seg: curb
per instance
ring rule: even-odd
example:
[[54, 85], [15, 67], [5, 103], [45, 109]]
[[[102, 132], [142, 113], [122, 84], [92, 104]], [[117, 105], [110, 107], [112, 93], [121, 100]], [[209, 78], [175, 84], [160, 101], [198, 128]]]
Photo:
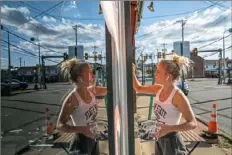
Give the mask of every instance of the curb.
[[[226, 133], [226, 132], [221, 129], [218, 129], [220, 133], [218, 135], [223, 137], [229, 140], [230, 141], [232, 141], [232, 140], [231, 136]], [[195, 115], [195, 117], [197, 120], [198, 121], [205, 125], [206, 126], [208, 126], [208, 123], [201, 119], [199, 116]]]

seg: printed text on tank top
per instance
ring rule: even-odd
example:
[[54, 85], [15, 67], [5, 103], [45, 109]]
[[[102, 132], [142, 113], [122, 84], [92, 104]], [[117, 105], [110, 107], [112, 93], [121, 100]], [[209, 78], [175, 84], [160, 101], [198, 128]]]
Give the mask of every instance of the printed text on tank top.
[[90, 103], [86, 103], [80, 96], [77, 91], [74, 91], [74, 93], [79, 104], [78, 105], [73, 111], [71, 115], [71, 117], [74, 123], [75, 124], [79, 126], [86, 125], [95, 121], [97, 116], [98, 110], [98, 109], [95, 97], [91, 91], [89, 90], [88, 90], [90, 94], [91, 98], [92, 98]]
[[162, 89], [157, 93], [156, 98], [156, 103], [154, 107], [154, 109], [155, 119], [158, 123], [171, 125], [178, 124], [180, 119], [181, 114], [177, 107], [173, 105], [173, 98], [177, 90], [177, 88], [175, 87], [170, 94], [166, 100], [162, 101], [160, 101], [160, 94], [162, 90]]

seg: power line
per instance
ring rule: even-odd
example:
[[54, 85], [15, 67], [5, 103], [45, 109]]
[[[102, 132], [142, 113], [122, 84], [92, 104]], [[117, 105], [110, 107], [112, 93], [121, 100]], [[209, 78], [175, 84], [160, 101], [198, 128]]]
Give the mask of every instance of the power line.
[[[45, 15], [55, 18], [55, 19], [59, 18], [61, 18], [57, 20], [60, 20], [62, 18], [67, 19], [78, 20], [78, 21], [93, 20], [99, 20], [104, 21], [104, 19], [98, 18], [77, 18], [64, 16], [50, 15], [52, 14], [45, 13]], [[32, 8], [33, 9], [37, 10], [37, 12], [40, 11], [42, 11], [26, 3], [20, 1], [22, 4], [27, 5], [27, 6]]]
[[[31, 54], [29, 55], [36, 57], [40, 57], [35, 54], [26, 50], [19, 47], [13, 44], [9, 43], [10, 45], [19, 49], [23, 51], [28, 54]], [[49, 59], [46, 60], [57, 63], [60, 63]], [[8, 41], [6, 41], [2, 39], [1, 39], [3, 42], [8, 43]]]
[[32, 19], [35, 19], [40, 16], [44, 14], [54, 8], [61, 4], [63, 2], [60, 2], [58, 3], [46, 10], [33, 17], [26, 22], [21, 25], [20, 27], [19, 25], [19, 28], [23, 25], [30, 22]]
[[[198, 48], [199, 49], [206, 47], [215, 43], [223, 39], [223, 36], [222, 38], [216, 40], [210, 43], [205, 45]], [[224, 38], [226, 38], [230, 36], [232, 34], [230, 34], [225, 37]]]
[[[9, 32], [10, 34], [15, 36], [23, 40], [33, 44], [37, 46], [39, 46], [38, 44], [35, 43], [26, 39], [15, 34], [16, 33]], [[61, 52], [55, 51], [41, 45], [40, 46], [40, 47], [41, 47], [48, 50], [52, 52], [64, 54]], [[2, 29], [5, 31], [7, 30]]]
[[12, 46], [17, 48], [25, 52], [34, 56], [38, 56], [37, 55], [31, 52], [25, 50], [11, 43], [9, 43], [9, 42], [2, 39], [1, 39], [3, 42], [8, 43]]
[[[229, 9], [229, 8], [225, 6], [218, 3], [219, 4], [215, 4], [218, 6], [224, 10]], [[216, 3], [211, 1], [205, 1], [212, 4], [214, 4]]]
[[[157, 32], [164, 29], [165, 28], [172, 26], [178, 23], [176, 21], [160, 29], [147, 33], [141, 35], [136, 38], [140, 38], [148, 35], [152, 33]], [[214, 6], [218, 3], [220, 2], [218, 2], [216, 3], [211, 5], [207, 7], [202, 8], [204, 9], [201, 8], [199, 12], [198, 13], [203, 11], [209, 8]], [[191, 15], [185, 18], [186, 20], [190, 18], [190, 17], [194, 15]]]
[[[10, 52], [14, 52], [17, 53], [27, 56], [34, 58], [37, 58], [39, 56], [33, 56], [29, 54], [23, 53], [21, 51], [17, 51], [15, 48], [13, 51]], [[8, 48], [8, 47], [2, 44], [1, 46], [6, 47], [4, 48]], [[7, 49], [3, 49], [6, 50], [7, 52]]]
[[[212, 26], [215, 26], [217, 25], [224, 20], [230, 16], [228, 15], [225, 17], [224, 17], [216, 23]], [[196, 39], [202, 36], [199, 35], [190, 39]], [[205, 33], [209, 31], [211, 29], [206, 29], [208, 30], [202, 32], [200, 33]], [[213, 20], [217, 19], [217, 17], [213, 19]]]
[[214, 52], [216, 53], [207, 54], [201, 57], [205, 58], [211, 56], [212, 56], [218, 53], [219, 52]]

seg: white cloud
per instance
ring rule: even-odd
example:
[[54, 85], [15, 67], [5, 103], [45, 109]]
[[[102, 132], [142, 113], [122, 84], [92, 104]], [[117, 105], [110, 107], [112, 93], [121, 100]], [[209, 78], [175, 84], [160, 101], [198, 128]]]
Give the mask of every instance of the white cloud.
[[[188, 18], [185, 26], [184, 27], [184, 39], [191, 42], [190, 49], [191, 50], [196, 47], [198, 48], [202, 46], [206, 45], [218, 39], [222, 38], [223, 33], [225, 29], [231, 28], [231, 10], [229, 9], [224, 11], [217, 8], [213, 8], [211, 9], [207, 9], [203, 12], [200, 13], [196, 12], [192, 16]], [[144, 53], [156, 52], [157, 49], [162, 49], [162, 44], [163, 42], [167, 43], [166, 49], [171, 52], [173, 48], [173, 42], [177, 41], [181, 41], [181, 23], [175, 23], [182, 18], [176, 18], [171, 20], [166, 20], [155, 22], [150, 25], [140, 26], [140, 30], [142, 34], [148, 34], [141, 37], [139, 34], [137, 35], [136, 46], [144, 45], [146, 47]], [[201, 50], [210, 49], [217, 49], [222, 48], [222, 40], [218, 42], [208, 46]], [[226, 47], [230, 45], [232, 41], [231, 37], [228, 37], [226, 43]]]
[[5, 25], [15, 26], [19, 26], [29, 21], [29, 20], [30, 10], [29, 12], [28, 8], [24, 7], [20, 7], [16, 9], [17, 8], [11, 8], [7, 6], [3, 5], [2, 7], [1, 5], [1, 17], [2, 23], [7, 24]]
[[45, 22], [56, 22], [56, 19], [52, 17], [43, 16], [42, 20]]

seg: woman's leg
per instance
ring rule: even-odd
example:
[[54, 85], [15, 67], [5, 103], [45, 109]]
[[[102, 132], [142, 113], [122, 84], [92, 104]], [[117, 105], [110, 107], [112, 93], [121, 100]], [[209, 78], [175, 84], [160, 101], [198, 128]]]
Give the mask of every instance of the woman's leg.
[[79, 138], [77, 134], [75, 134], [71, 142], [70, 141], [69, 150], [71, 152], [80, 150], [79, 149]]
[[79, 142], [80, 153], [83, 153], [89, 155], [99, 155], [99, 149], [98, 144], [95, 140], [85, 136], [86, 135], [80, 134], [79, 133], [79, 137], [80, 143]]
[[180, 135], [181, 134], [174, 132], [176, 133], [171, 133], [167, 135], [166, 134], [163, 138], [162, 136], [160, 140], [160, 144], [163, 154], [164, 155], [186, 155], [186, 148], [182, 139]]

